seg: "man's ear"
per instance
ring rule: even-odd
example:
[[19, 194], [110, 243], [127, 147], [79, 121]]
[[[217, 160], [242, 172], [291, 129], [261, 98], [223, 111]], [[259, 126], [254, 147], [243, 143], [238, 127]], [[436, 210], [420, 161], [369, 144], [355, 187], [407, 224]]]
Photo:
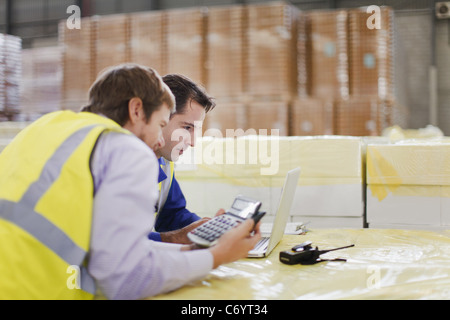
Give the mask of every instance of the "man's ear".
[[131, 124], [134, 124], [138, 122], [141, 118], [145, 118], [145, 114], [143, 108], [143, 103], [141, 99], [137, 97], [135, 97], [129, 100], [128, 104], [129, 120]]

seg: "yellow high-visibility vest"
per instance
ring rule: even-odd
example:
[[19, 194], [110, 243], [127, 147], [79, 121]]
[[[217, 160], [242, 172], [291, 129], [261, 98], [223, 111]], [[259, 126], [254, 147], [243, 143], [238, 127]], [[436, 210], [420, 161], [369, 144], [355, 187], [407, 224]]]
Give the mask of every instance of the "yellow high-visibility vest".
[[57, 111], [44, 116], [21, 131], [0, 155], [0, 299], [93, 299], [96, 290], [94, 280], [86, 271], [85, 260], [89, 247], [91, 231], [94, 188], [90, 165], [90, 159], [99, 136], [106, 131], [116, 131], [130, 134], [112, 120], [87, 112]]

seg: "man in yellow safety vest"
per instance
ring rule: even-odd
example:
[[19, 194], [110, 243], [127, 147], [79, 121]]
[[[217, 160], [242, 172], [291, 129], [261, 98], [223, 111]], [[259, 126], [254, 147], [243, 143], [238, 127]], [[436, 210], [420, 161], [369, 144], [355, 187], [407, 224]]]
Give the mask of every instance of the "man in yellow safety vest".
[[132, 64], [126, 64], [107, 69], [96, 79], [89, 92], [89, 104], [81, 112], [57, 111], [45, 115], [24, 129], [0, 154], [0, 299], [92, 299], [96, 293], [111, 299], [140, 299], [173, 290], [207, 275], [214, 267], [246, 256], [260, 238], [259, 228], [253, 233], [253, 223], [249, 220], [225, 234], [216, 246], [198, 251], [188, 245], [177, 245], [151, 241], [147, 237], [154, 223], [154, 214], [148, 209], [156, 206], [158, 195], [158, 162], [152, 148], [164, 146], [162, 130], [167, 124], [175, 103], [174, 97], [157, 72], [149, 68]]

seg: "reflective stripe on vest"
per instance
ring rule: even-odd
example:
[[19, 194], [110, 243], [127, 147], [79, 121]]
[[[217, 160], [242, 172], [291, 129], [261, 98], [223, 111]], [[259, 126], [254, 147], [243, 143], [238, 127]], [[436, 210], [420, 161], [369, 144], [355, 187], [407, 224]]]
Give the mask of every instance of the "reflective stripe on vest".
[[2, 199], [0, 199], [0, 218], [8, 221], [16, 225], [26, 231], [51, 250], [68, 264], [79, 266], [82, 271], [81, 280], [81, 289], [91, 294], [95, 294], [95, 283], [91, 276], [87, 273], [82, 264], [86, 256], [87, 252], [80, 247], [58, 227], [41, 214], [37, 213], [32, 209], [44, 194], [58, 177], [64, 164], [77, 147], [82, 143], [86, 136], [96, 125], [91, 125], [77, 131], [62, 143], [46, 163], [38, 179], [33, 183], [29, 187], [18, 203]]
[[99, 137], [105, 130], [131, 134], [113, 121], [104, 117], [84, 112], [58, 111], [43, 116], [21, 132], [0, 154], [0, 299], [93, 299], [95, 292], [95, 283], [85, 267], [91, 234], [94, 194], [94, 184], [89, 162]]

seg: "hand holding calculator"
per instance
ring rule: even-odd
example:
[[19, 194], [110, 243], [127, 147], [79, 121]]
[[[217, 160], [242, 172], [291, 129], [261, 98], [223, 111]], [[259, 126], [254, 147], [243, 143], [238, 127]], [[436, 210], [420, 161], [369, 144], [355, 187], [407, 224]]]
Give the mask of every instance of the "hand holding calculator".
[[251, 218], [255, 221], [255, 225], [264, 216], [265, 212], [259, 212], [261, 202], [242, 196], [235, 197], [235, 199], [231, 208], [224, 214], [215, 217], [188, 233], [188, 238], [193, 242], [202, 247], [207, 247], [215, 245], [222, 234], [234, 227], [245, 220]]

